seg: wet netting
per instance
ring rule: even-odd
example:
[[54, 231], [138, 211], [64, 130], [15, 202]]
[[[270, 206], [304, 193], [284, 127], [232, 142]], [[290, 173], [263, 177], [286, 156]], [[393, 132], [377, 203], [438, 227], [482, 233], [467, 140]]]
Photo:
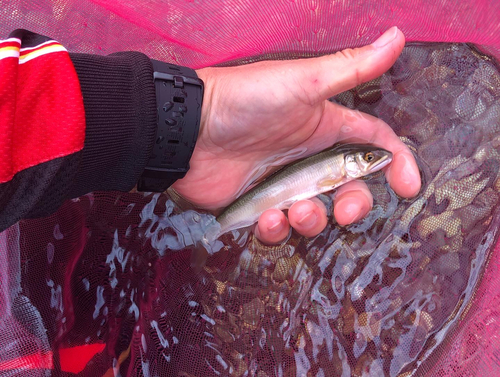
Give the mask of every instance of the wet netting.
[[388, 123], [415, 154], [424, 181], [420, 195], [408, 201], [397, 197], [381, 175], [366, 181], [374, 195], [374, 210], [358, 224], [340, 228], [333, 219], [319, 236], [310, 240], [293, 234], [286, 244], [271, 247], [260, 244], [248, 230], [231, 232], [219, 239], [219, 252], [209, 256], [197, 241], [202, 223], [211, 215], [186, 206], [174, 193], [158, 194], [96, 192], [68, 201], [49, 218], [22, 221], [0, 234], [0, 376], [401, 376], [500, 376], [500, 252], [497, 241], [500, 222], [500, 71], [500, 3], [495, 0], [435, 1], [416, 0], [374, 1], [190, 1], [126, 0], [30, 1], [0, 0], [0, 30], [4, 36], [21, 27], [55, 38], [71, 51], [104, 54], [125, 50], [138, 50], [154, 58], [194, 67], [241, 64], [264, 59], [287, 59], [324, 54], [369, 43], [389, 27], [397, 25], [407, 37], [407, 45], [397, 62], [385, 75], [331, 99], [348, 107], [373, 114]]

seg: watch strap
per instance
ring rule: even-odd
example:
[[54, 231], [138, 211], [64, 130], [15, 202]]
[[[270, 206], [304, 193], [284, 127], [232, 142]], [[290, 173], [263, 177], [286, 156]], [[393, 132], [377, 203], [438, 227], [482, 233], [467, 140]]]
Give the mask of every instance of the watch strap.
[[197, 140], [201, 121], [201, 112], [204, 88], [203, 82], [192, 69], [158, 61], [152, 60], [154, 71], [153, 75], [156, 93], [158, 122], [157, 131], [153, 148], [150, 158], [137, 184], [137, 190], [142, 191], [163, 192], [176, 181], [184, 177], [190, 167], [189, 163]]

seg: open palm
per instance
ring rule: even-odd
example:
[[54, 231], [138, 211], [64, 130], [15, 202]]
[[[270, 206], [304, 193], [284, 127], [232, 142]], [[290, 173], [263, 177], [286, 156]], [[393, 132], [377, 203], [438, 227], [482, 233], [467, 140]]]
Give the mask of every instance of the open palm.
[[[372, 45], [317, 58], [288, 61], [268, 61], [230, 68], [206, 68], [196, 72], [205, 83], [205, 92], [200, 133], [190, 164], [191, 168], [185, 177], [173, 186], [182, 196], [201, 207], [214, 210], [227, 206], [247, 189], [252, 182], [271, 169], [319, 152], [335, 143], [347, 140], [367, 142], [386, 148], [394, 153], [394, 161], [385, 173], [391, 185], [398, 194], [407, 197], [415, 195], [420, 187], [420, 179], [415, 162], [410, 152], [387, 124], [373, 117], [329, 102], [328, 98], [381, 75], [393, 64], [404, 46], [404, 36], [394, 27]], [[296, 203], [289, 211], [287, 220], [281, 211], [269, 210], [261, 216], [256, 232], [263, 241], [276, 242], [288, 235], [289, 224], [306, 236], [317, 235], [326, 225], [326, 211], [321, 202], [313, 200]], [[371, 209], [372, 196], [362, 182], [350, 182], [338, 190], [335, 200], [335, 217], [339, 223], [345, 224], [358, 220]]]

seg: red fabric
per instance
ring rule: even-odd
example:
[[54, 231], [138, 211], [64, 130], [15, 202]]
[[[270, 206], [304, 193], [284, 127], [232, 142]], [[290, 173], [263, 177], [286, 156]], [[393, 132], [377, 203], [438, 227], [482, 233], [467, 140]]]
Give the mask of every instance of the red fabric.
[[59, 350], [60, 360], [60, 364], [61, 370], [65, 372], [76, 373], [80, 373], [86, 366], [91, 359], [98, 353], [102, 352], [106, 345], [102, 343], [92, 344], [79, 346], [70, 348], [61, 349]]
[[33, 354], [20, 357], [12, 360], [4, 361], [0, 361], [0, 376], [2, 373], [1, 371], [14, 370], [39, 369], [53, 369], [53, 360], [52, 353], [50, 352], [46, 354]]
[[[13, 47], [19, 51], [19, 43], [10, 41], [0, 45], [0, 81], [3, 85], [0, 89], [0, 158], [0, 184], [10, 180], [17, 172], [44, 162], [80, 151], [83, 147], [85, 135], [85, 119], [83, 101], [77, 76], [67, 52], [56, 42], [51, 42], [20, 52], [21, 59], [5, 55], [8, 46], [11, 52]], [[2, 58], [2, 48], [5, 53]]]
[[24, 56], [29, 54], [35, 51], [41, 50], [51, 46], [60, 46], [60, 44], [58, 42], [54, 41], [50, 42], [47, 42], [40, 45], [40, 46], [25, 48], [20, 52], [20, 56]]
[[[18, 64], [16, 58], [4, 58], [0, 60], [0, 81], [2, 84], [0, 87], [0, 135], [3, 135], [0, 139], [0, 183], [9, 180], [13, 175], [14, 168], [13, 163], [12, 141], [14, 129], [15, 112], [16, 86], [18, 73], [17, 68]], [[0, 54], [7, 46], [12, 47], [13, 42], [0, 44]]]
[[[81, 373], [91, 359], [97, 354], [103, 351], [106, 345], [102, 343], [97, 343], [95, 344], [83, 345], [70, 348], [64, 348], [59, 350], [60, 362], [60, 367], [63, 372], [76, 373]], [[22, 369], [20, 370], [31, 369], [53, 369], [53, 356], [51, 352], [46, 354], [33, 354], [24, 356], [11, 360], [2, 362], [0, 360], [0, 371], [13, 370]]]
[[[116, 2], [105, 0], [95, 0], [85, 2], [99, 5], [93, 11], [94, 17], [91, 21], [87, 14], [74, 12], [66, 17], [78, 20], [84, 16], [88, 26], [66, 37], [77, 46], [79, 41], [92, 40], [82, 34], [93, 34], [100, 43], [91, 46], [96, 51], [119, 51], [125, 48], [147, 52], [151, 57], [197, 68], [253, 56], [285, 51], [297, 53], [323, 53], [370, 43], [392, 26], [398, 26], [404, 33], [407, 41], [444, 42], [467, 42], [481, 45], [490, 52], [498, 54], [498, 38], [500, 2], [493, 0], [473, 0], [469, 1], [389, 0], [378, 1], [368, 0], [344, 1], [288, 0], [260, 2], [242, 2], [155, 0], [127, 0]], [[105, 38], [93, 24], [106, 24], [108, 36], [125, 30], [135, 38]], [[50, 31], [55, 26], [47, 25]], [[46, 1], [37, 1], [40, 5]]]
[[5, 42], [0, 42], [0, 49], [2, 49], [6, 47], [15, 47], [17, 48], [21, 45], [16, 41], [3, 41]]
[[[425, 0], [349, 1], [281, 0], [266, 3], [231, 1], [127, 0], [117, 3], [101, 0], [70, 0], [66, 2], [11, 0], [0, 11], [0, 28], [7, 32], [15, 28], [23, 27], [62, 39], [72, 51], [103, 54], [126, 50], [142, 51], [152, 58], [175, 62], [197, 68], [235, 59], [269, 54], [314, 55], [369, 43], [389, 27], [397, 24], [409, 41], [466, 42], [478, 44], [482, 50], [500, 58], [500, 2], [496, 0], [439, 1]], [[445, 350], [435, 361], [436, 370], [425, 374], [430, 376], [499, 375], [499, 351], [498, 336], [500, 325], [499, 252], [497, 247], [476, 298], [488, 291], [487, 296], [472, 302], [472, 309], [457, 330], [460, 335], [452, 343], [454, 348]], [[188, 348], [184, 339], [174, 346], [171, 334], [186, 337], [200, 328], [199, 335], [207, 329], [190, 306], [183, 317], [181, 310], [186, 294], [216, 294], [203, 288], [203, 280], [198, 280], [178, 262], [164, 279], [169, 283], [157, 288], [167, 291], [167, 304], [175, 308], [165, 318], [173, 317], [177, 325], [160, 334], [162, 342], [179, 348], [175, 354], [158, 346], [160, 356], [148, 363], [146, 347], [150, 353], [160, 341], [146, 341], [157, 332], [144, 332], [145, 340], [132, 343], [130, 375], [147, 373], [154, 365], [167, 359], [180, 368], [196, 370], [197, 362], [203, 363], [201, 337]], [[96, 255], [110, 255], [111, 262], [129, 260], [128, 253], [143, 251], [143, 247], [126, 241], [126, 247], [119, 247], [124, 232], [108, 231], [121, 223], [135, 237], [139, 222], [155, 221], [134, 213], [138, 207], [133, 201], [109, 194], [105, 199], [97, 200], [88, 222], [102, 233], [98, 238], [95, 230], [88, 235], [97, 238], [94, 246], [87, 246], [90, 262], [81, 266], [82, 276], [93, 276], [93, 286], [107, 285], [109, 277]], [[26, 231], [23, 249], [40, 251], [45, 249], [43, 230], [33, 225]], [[99, 324], [103, 315], [92, 321], [93, 304], [88, 315], [81, 309], [76, 313], [83, 323]], [[288, 355], [276, 349], [260, 359], [263, 365], [273, 363], [276, 358]], [[80, 325], [86, 331], [75, 334], [83, 340], [88, 334], [95, 342], [97, 329]], [[96, 292], [91, 290], [87, 296], [79, 291], [85, 302], [95, 303]], [[75, 252], [74, 246], [56, 248], [56, 255]], [[112, 277], [122, 284], [126, 281], [118, 268]], [[79, 230], [63, 234], [66, 239], [78, 239]], [[63, 229], [69, 222], [56, 216], [55, 223]], [[42, 264], [38, 259], [40, 274], [46, 274], [49, 269]], [[159, 370], [165, 374], [180, 374], [164, 367]], [[95, 202], [93, 195], [79, 203]], [[109, 328], [107, 324], [96, 326], [99, 330]], [[59, 213], [74, 214], [76, 210], [72, 209]], [[146, 261], [149, 255], [142, 255], [138, 260]], [[114, 359], [110, 359], [106, 368], [111, 367]], [[64, 264], [56, 269], [67, 271]], [[147, 283], [148, 273], [141, 275]], [[154, 305], [146, 305], [146, 313]], [[138, 329], [135, 340], [142, 335]], [[108, 246], [114, 240], [116, 247]], [[223, 260], [219, 265], [226, 268]]]

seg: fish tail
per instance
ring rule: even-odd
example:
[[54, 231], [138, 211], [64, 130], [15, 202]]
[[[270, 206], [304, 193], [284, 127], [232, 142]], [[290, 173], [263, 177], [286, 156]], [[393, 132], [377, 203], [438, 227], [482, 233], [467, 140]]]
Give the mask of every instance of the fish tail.
[[206, 230], [203, 236], [203, 241], [209, 244], [210, 244], [217, 240], [221, 234], [221, 226], [218, 221], [214, 218], [207, 226]]

